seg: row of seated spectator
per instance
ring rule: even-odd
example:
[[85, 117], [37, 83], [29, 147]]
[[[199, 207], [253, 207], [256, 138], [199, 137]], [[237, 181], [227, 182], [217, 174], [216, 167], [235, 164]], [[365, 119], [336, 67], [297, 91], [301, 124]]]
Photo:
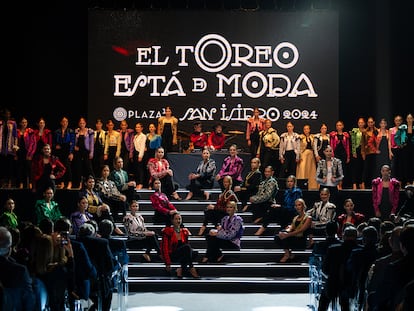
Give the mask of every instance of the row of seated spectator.
[[387, 221], [382, 222], [379, 218], [372, 218], [362, 225], [356, 227], [349, 222], [344, 228], [339, 239], [337, 235], [338, 224], [330, 221], [326, 227], [326, 240], [316, 242], [310, 262], [311, 266], [316, 267], [317, 272], [315, 281], [321, 283], [316, 286], [319, 290], [315, 293], [318, 297], [316, 308], [320, 311], [331, 309], [336, 311], [339, 305], [341, 310], [411, 310], [413, 306], [412, 293], [414, 278], [413, 254], [414, 236], [414, 224], [412, 219], [406, 220], [398, 224]]

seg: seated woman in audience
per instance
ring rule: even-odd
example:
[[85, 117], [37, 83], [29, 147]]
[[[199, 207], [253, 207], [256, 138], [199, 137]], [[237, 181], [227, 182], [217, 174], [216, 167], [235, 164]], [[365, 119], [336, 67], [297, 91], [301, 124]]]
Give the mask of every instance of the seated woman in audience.
[[4, 209], [0, 216], [0, 226], [3, 226], [7, 228], [11, 228], [15, 229], [19, 227], [19, 222], [17, 214], [14, 212], [15, 206], [15, 202], [12, 198], [8, 198], [5, 203], [4, 205]]
[[353, 211], [355, 206], [354, 204], [353, 199], [349, 198], [344, 200], [344, 205], [345, 213], [342, 214], [337, 217], [338, 227], [338, 237], [342, 237], [343, 230], [345, 229], [346, 224], [352, 224], [356, 227], [358, 227], [361, 223], [365, 222], [365, 217], [366, 216], [361, 213]]
[[336, 206], [329, 201], [330, 195], [329, 189], [323, 188], [319, 191], [320, 201], [315, 202], [312, 208], [306, 211], [307, 215], [311, 216], [312, 220], [311, 231], [309, 234], [309, 246], [312, 247], [313, 245], [313, 236], [322, 237], [326, 235], [326, 225], [330, 222], [335, 221], [336, 211]]
[[224, 190], [219, 196], [215, 205], [213, 204], [209, 204], [204, 212], [204, 217], [203, 224], [199, 230], [198, 235], [199, 236], [203, 235], [209, 222], [211, 223], [216, 227], [218, 226], [222, 218], [227, 215], [226, 208], [227, 210], [227, 203], [231, 201], [238, 201], [236, 194], [231, 190], [232, 182], [232, 178], [229, 176], [225, 176], [223, 179]]
[[236, 214], [237, 210], [237, 201], [229, 201], [226, 206], [226, 211], [227, 215], [223, 217], [219, 226], [215, 229], [211, 229], [206, 237], [207, 241], [207, 248], [205, 256], [202, 260], [203, 263], [210, 262], [221, 262], [225, 256], [222, 253], [222, 249], [240, 250], [241, 242], [241, 238], [244, 232], [243, 219]]
[[104, 165], [101, 170], [101, 178], [96, 181], [94, 190], [99, 194], [103, 202], [110, 206], [114, 210], [118, 212], [119, 210], [124, 215], [126, 214], [127, 204], [127, 197], [119, 191], [114, 181], [110, 180], [109, 177], [110, 173], [110, 169], [108, 165]]
[[149, 159], [147, 166], [149, 171], [150, 177], [149, 183], [152, 184], [155, 179], [161, 180], [162, 187], [164, 191], [167, 196], [171, 196], [172, 198], [178, 200], [182, 199], [176, 191], [176, 187], [173, 181], [173, 171], [170, 167], [168, 160], [164, 158], [164, 147], [159, 147], [156, 151], [156, 157]]
[[162, 192], [162, 185], [160, 179], [154, 179], [152, 186], [154, 193], [150, 197], [151, 202], [154, 209], [154, 213], [153, 222], [155, 224], [163, 224], [170, 225], [171, 215], [172, 215], [178, 212], [176, 208], [169, 200], [166, 194]]
[[153, 249], [160, 255], [160, 247], [158, 242], [158, 238], [157, 234], [153, 231], [147, 229], [144, 218], [139, 212], [139, 206], [138, 201], [134, 200], [130, 203], [130, 213], [123, 218], [123, 223], [126, 230], [128, 236], [127, 245], [128, 249], [145, 249], [145, 254], [144, 252], [143, 257], [147, 262], [151, 262], [151, 258], [150, 254]]
[[55, 156], [51, 155], [51, 147], [49, 144], [45, 144], [42, 148], [40, 153], [35, 156], [32, 162], [32, 172], [33, 186], [32, 190], [37, 193], [38, 197], [41, 198], [45, 190], [50, 187], [54, 190], [57, 188], [55, 183], [56, 179], [60, 179], [65, 175], [66, 169], [62, 162]]
[[235, 185], [234, 190], [237, 196], [240, 200], [242, 204], [242, 212], [247, 211], [248, 207], [247, 203], [251, 197], [257, 194], [260, 182], [262, 181], [262, 174], [260, 170], [261, 162], [259, 158], [256, 157], [251, 159], [250, 163], [251, 169], [249, 173], [245, 177], [241, 185], [236, 187]]
[[218, 182], [222, 191], [224, 190], [223, 179], [226, 176], [230, 176], [232, 179], [232, 188], [241, 184], [243, 180], [241, 175], [244, 167], [243, 159], [237, 155], [237, 145], [234, 144], [229, 147], [229, 154], [231, 154], [224, 159], [220, 170], [216, 176], [216, 179]]
[[[94, 219], [99, 223], [102, 219], [107, 219], [114, 222], [111, 211], [109, 205], [103, 202], [99, 194], [94, 190], [95, 186], [95, 178], [92, 176], [90, 176], [83, 182], [81, 190], [79, 190], [79, 197], [85, 197], [88, 201], [88, 211], [94, 215]], [[114, 232], [119, 235], [125, 235], [118, 227], [114, 226], [115, 227]]]
[[89, 206], [88, 199], [85, 197], [80, 196], [77, 203], [77, 210], [70, 214], [70, 220], [72, 224], [73, 232], [74, 235], [77, 235], [80, 227], [85, 223], [89, 221], [94, 219], [94, 215], [89, 212], [88, 209]]
[[184, 270], [188, 269], [193, 278], [199, 278], [198, 272], [193, 265], [193, 250], [189, 242], [190, 231], [182, 225], [182, 218], [180, 213], [176, 212], [171, 217], [171, 225], [166, 226], [162, 231], [162, 235], [161, 250], [162, 258], [165, 263], [165, 268], [167, 272], [171, 272], [171, 266], [172, 262], [179, 262], [180, 266], [176, 271], [177, 277], [182, 279]]
[[290, 226], [286, 227], [286, 229], [282, 230], [275, 236], [274, 240], [278, 246], [284, 249], [284, 255], [278, 262], [285, 263], [289, 260], [293, 260], [295, 256], [292, 252], [292, 250], [302, 249], [306, 249], [306, 241], [307, 231], [311, 228], [312, 218], [305, 213], [306, 207], [305, 201], [301, 197], [295, 201], [295, 207], [297, 214], [294, 218]]
[[391, 214], [395, 215], [398, 207], [400, 192], [400, 182], [395, 178], [391, 178], [391, 169], [389, 165], [383, 165], [381, 168], [381, 177], [375, 178], [372, 182], [372, 199], [375, 216], [379, 218], [383, 221], [386, 220], [390, 220], [390, 216]]
[[59, 219], [62, 215], [59, 205], [54, 199], [54, 190], [50, 187], [44, 191], [43, 195], [43, 199], [37, 200], [35, 204], [35, 208], [37, 223], [38, 224], [44, 219], [49, 219], [53, 222]]
[[214, 184], [214, 180], [216, 169], [216, 163], [214, 159], [210, 158], [210, 151], [205, 147], [202, 152], [202, 159], [199, 163], [195, 172], [189, 174], [188, 178], [190, 181], [190, 185], [186, 186], [189, 192], [184, 200], [190, 200], [194, 195], [197, 197], [204, 195], [207, 201], [209, 198], [209, 192], [202, 189], [209, 189], [213, 188]]

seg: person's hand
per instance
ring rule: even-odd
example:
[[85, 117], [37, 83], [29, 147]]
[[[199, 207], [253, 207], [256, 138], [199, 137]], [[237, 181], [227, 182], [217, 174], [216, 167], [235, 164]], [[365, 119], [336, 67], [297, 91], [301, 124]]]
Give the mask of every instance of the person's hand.
[[212, 229], [209, 231], [209, 235], [212, 236], [217, 236], [218, 230], [216, 229]]
[[282, 156], [282, 158], [280, 158], [281, 165], [282, 164], [286, 161], [285, 160]]
[[172, 215], [177, 213], [177, 210], [170, 210], [169, 213], [169, 215]]
[[327, 180], [326, 176], [324, 179], [323, 177], [323, 183], [326, 184]]
[[173, 176], [173, 171], [170, 169], [168, 169], [167, 172], [168, 175]]
[[131, 187], [136, 187], [136, 182], [134, 181], [130, 181], [126, 184]]
[[125, 202], [127, 198], [125, 195], [121, 194], [120, 197], [119, 197], [122, 202]]
[[208, 210], [212, 210], [216, 207], [212, 204], [209, 204], [207, 207]]
[[381, 216], [381, 212], [380, 211], [376, 211], [375, 213], [376, 217], [380, 218]]
[[354, 156], [352, 157], [356, 159], [357, 158], [357, 154], [355, 153], [351, 155]]
[[171, 271], [171, 266], [170, 265], [166, 265], [165, 268], [166, 271], [169, 272]]
[[216, 175], [215, 179], [218, 181], [222, 178], [221, 177], [220, 175]]
[[336, 182], [336, 178], [334, 177], [332, 177], [331, 180], [334, 184]]
[[155, 232], [153, 231], [146, 231], [145, 234], [145, 236], [154, 236], [155, 234]]
[[287, 232], [281, 231], [278, 235], [281, 240], [285, 239], [287, 236]]
[[241, 191], [241, 187], [239, 186], [235, 186], [234, 189], [235, 192], [237, 192]]

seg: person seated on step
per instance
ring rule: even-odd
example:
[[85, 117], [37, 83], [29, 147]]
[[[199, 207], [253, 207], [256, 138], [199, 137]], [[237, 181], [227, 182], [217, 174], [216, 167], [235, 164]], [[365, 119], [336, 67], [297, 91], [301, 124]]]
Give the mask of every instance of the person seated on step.
[[313, 236], [321, 237], [325, 236], [326, 225], [330, 222], [335, 221], [336, 213], [336, 206], [329, 201], [330, 196], [330, 192], [328, 188], [321, 188], [319, 195], [320, 197], [320, 201], [315, 202], [312, 208], [306, 211], [307, 214], [312, 217], [312, 224], [311, 229], [309, 235], [309, 248], [313, 248]]
[[199, 197], [204, 196], [208, 201], [210, 193], [202, 189], [209, 189], [213, 188], [214, 184], [214, 179], [216, 171], [216, 164], [215, 160], [210, 157], [210, 152], [208, 148], [204, 148], [201, 155], [202, 159], [199, 163], [195, 172], [190, 173], [188, 177], [190, 184], [186, 187], [189, 191], [185, 199], [186, 200], [190, 200], [194, 196]]
[[[79, 198], [84, 197], [88, 200], [88, 212], [92, 214], [94, 220], [98, 223], [104, 219], [109, 219], [114, 224], [114, 219], [112, 215], [110, 206], [103, 202], [99, 194], [95, 190], [95, 178], [92, 176], [88, 176], [82, 183], [82, 188], [78, 192]], [[114, 232], [118, 235], [125, 235], [120, 228], [114, 225]]]
[[292, 252], [292, 250], [302, 250], [306, 249], [307, 232], [311, 227], [312, 222], [312, 218], [305, 213], [306, 207], [305, 201], [301, 198], [295, 200], [295, 207], [297, 214], [293, 219], [291, 224], [274, 236], [274, 240], [278, 248], [284, 248], [284, 255], [279, 262], [284, 263], [290, 260], [294, 259], [295, 256]]
[[252, 196], [257, 194], [259, 185], [263, 178], [260, 170], [261, 162], [259, 158], [256, 157], [251, 159], [250, 163], [251, 169], [249, 173], [245, 177], [241, 185], [236, 187], [235, 185], [234, 190], [240, 200], [242, 204], [242, 212], [247, 211], [248, 207], [247, 203]]
[[233, 201], [239, 202], [235, 193], [231, 190], [232, 186], [232, 178], [229, 176], [224, 176], [223, 181], [224, 191], [220, 194], [215, 204], [209, 204], [204, 211], [204, 218], [203, 223], [200, 229], [199, 228], [198, 236], [202, 236], [206, 229], [208, 224], [211, 223], [216, 227], [219, 225], [222, 218], [227, 215], [226, 211], [228, 202]]
[[183, 226], [181, 214], [177, 212], [171, 216], [171, 225], [167, 225], [162, 231], [161, 252], [161, 256], [165, 264], [165, 268], [167, 272], [171, 272], [171, 265], [173, 262], [177, 262], [181, 265], [176, 271], [177, 277], [181, 279], [183, 276], [183, 272], [188, 269], [189, 272], [193, 278], [199, 278], [198, 272], [193, 265], [193, 260], [195, 253], [189, 243], [189, 237], [191, 233], [188, 229]]
[[110, 170], [109, 165], [104, 165], [101, 169], [101, 177], [96, 181], [94, 190], [99, 193], [104, 203], [105, 203], [112, 207], [113, 211], [122, 212], [123, 216], [125, 216], [128, 203], [127, 204], [127, 199], [126, 195], [120, 192], [117, 187], [114, 181], [109, 179]]
[[273, 176], [274, 170], [272, 166], [267, 166], [264, 170], [264, 177], [265, 179], [260, 182], [258, 190], [255, 195], [251, 196], [249, 200], [251, 204], [247, 209], [252, 211], [253, 218], [253, 223], [257, 224], [262, 221], [272, 208], [276, 204], [275, 197], [278, 191], [278, 184], [276, 180]]
[[150, 254], [153, 249], [160, 255], [160, 248], [158, 240], [158, 235], [153, 231], [147, 229], [144, 218], [139, 212], [139, 205], [138, 201], [134, 200], [130, 203], [130, 213], [123, 218], [123, 223], [128, 235], [127, 245], [128, 249], [145, 249], [145, 254], [144, 252], [143, 257], [147, 262], [151, 262], [151, 258]]
[[169, 225], [171, 220], [171, 215], [172, 215], [178, 212], [176, 208], [169, 200], [166, 194], [162, 192], [162, 185], [160, 179], [155, 179], [152, 185], [152, 189], [155, 191], [150, 195], [150, 199], [153, 209], [154, 207], [154, 211], [153, 224], [162, 224]]
[[178, 187], [173, 180], [173, 171], [170, 167], [170, 164], [167, 159], [164, 158], [164, 154], [165, 152], [163, 147], [159, 147], [156, 151], [154, 158], [149, 158], [147, 165], [150, 177], [149, 182], [151, 185], [155, 179], [159, 179], [161, 181], [162, 187], [166, 195], [171, 198], [177, 200], [181, 200], [181, 198], [176, 191]]
[[219, 226], [215, 229], [211, 229], [206, 237], [207, 243], [206, 255], [201, 260], [202, 263], [211, 262], [222, 262], [224, 257], [222, 251], [223, 249], [236, 250], [240, 250], [242, 237], [244, 232], [244, 226], [242, 217], [241, 217], [236, 214], [237, 210], [237, 201], [229, 201], [226, 206], [226, 211], [227, 215], [222, 218]]
[[278, 204], [273, 204], [272, 207], [267, 214], [263, 217], [262, 225], [254, 235], [261, 235], [265, 232], [267, 225], [271, 222], [275, 222], [279, 223], [281, 228], [284, 228], [290, 224], [295, 215], [297, 215], [295, 208], [295, 200], [302, 197], [302, 192], [300, 188], [296, 186], [296, 178], [294, 175], [290, 175], [286, 180], [286, 188], [284, 192], [282, 205]]
[[124, 168], [124, 161], [121, 156], [117, 156], [114, 160], [113, 167], [108, 177], [108, 179], [113, 181], [120, 192], [126, 196], [128, 203], [134, 199], [138, 200], [140, 197], [136, 190], [136, 182], [133, 180], [129, 180], [128, 172]]
[[244, 163], [242, 157], [238, 156], [237, 145], [233, 143], [229, 148], [229, 155], [224, 158], [222, 165], [218, 173], [215, 178], [219, 185], [222, 191], [224, 190], [223, 179], [226, 176], [230, 176], [232, 179], [232, 188], [241, 184], [243, 180], [241, 175], [244, 167]]

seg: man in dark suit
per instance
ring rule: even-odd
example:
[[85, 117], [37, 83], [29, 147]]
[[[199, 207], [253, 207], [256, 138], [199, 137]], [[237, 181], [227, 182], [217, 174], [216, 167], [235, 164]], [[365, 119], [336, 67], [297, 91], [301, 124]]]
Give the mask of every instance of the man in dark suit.
[[[71, 238], [71, 240], [74, 256], [75, 266], [74, 275], [75, 279], [73, 283], [74, 283], [74, 289], [69, 289], [74, 295], [68, 296], [73, 299], [81, 299], [88, 300], [90, 295], [91, 280], [97, 279], [97, 272], [91, 261], [86, 249], [81, 242], [76, 240], [76, 237]], [[72, 226], [69, 218], [61, 217], [55, 222], [54, 229], [57, 232], [69, 232], [70, 236], [72, 233]]]
[[12, 235], [6, 227], [0, 227], [0, 282], [4, 289], [5, 300], [7, 304], [4, 306], [4, 310], [27, 311], [34, 310], [35, 302], [35, 295], [32, 286], [32, 280], [26, 267], [15, 262], [10, 256], [12, 241]]
[[[111, 308], [113, 284], [112, 279], [112, 274], [115, 269], [115, 261], [109, 246], [108, 240], [96, 236], [95, 228], [90, 223], [85, 223], [80, 228], [78, 234], [78, 240], [84, 244], [89, 256], [97, 271], [98, 277], [97, 282], [92, 283], [92, 288], [91, 299], [94, 304], [89, 310], [98, 310], [109, 311]], [[100, 301], [102, 304], [102, 309], [99, 308]]]
[[112, 233], [114, 229], [114, 225], [110, 220], [104, 219], [99, 224], [99, 233], [101, 237], [107, 239], [109, 243], [109, 246], [111, 250], [113, 255], [117, 260], [121, 267], [129, 262], [129, 258], [128, 254], [125, 240], [117, 238], [112, 237], [111, 233]]
[[350, 277], [346, 271], [346, 263], [352, 251], [359, 247], [357, 243], [357, 229], [353, 226], [348, 226], [343, 233], [343, 244], [334, 244], [328, 248], [325, 259], [323, 263], [322, 270], [327, 277], [325, 289], [321, 294], [318, 311], [323, 311], [327, 310], [330, 303], [335, 301], [339, 296], [339, 302], [341, 306], [341, 310], [349, 310], [349, 303], [350, 299], [348, 290], [349, 290]]

